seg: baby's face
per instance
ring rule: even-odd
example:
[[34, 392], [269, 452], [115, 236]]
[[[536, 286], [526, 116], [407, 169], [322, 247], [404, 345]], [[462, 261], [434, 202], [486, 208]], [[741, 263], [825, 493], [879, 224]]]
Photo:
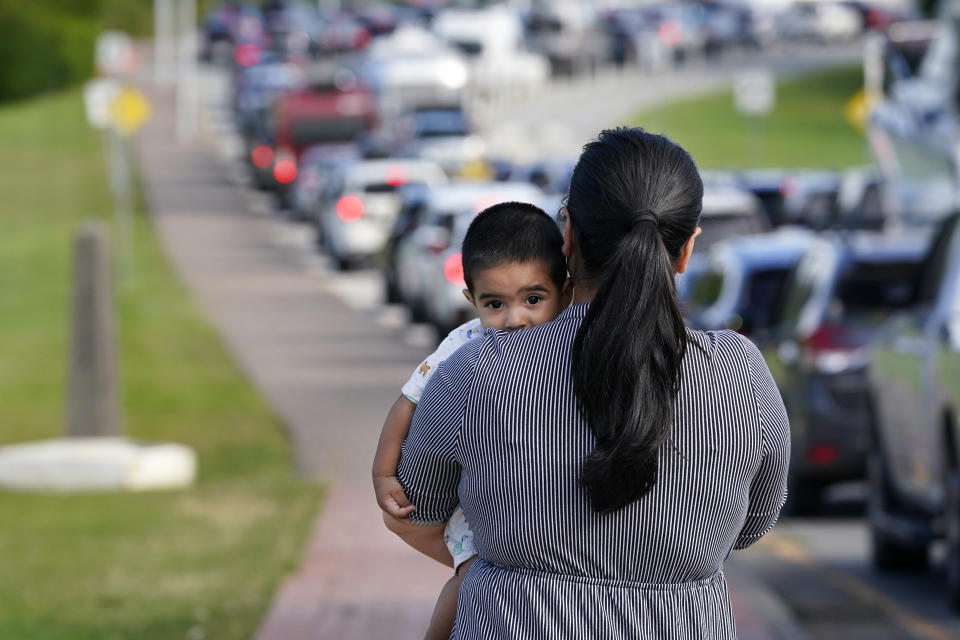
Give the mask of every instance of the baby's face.
[[483, 327], [504, 330], [511, 330], [527, 328], [554, 320], [569, 302], [569, 295], [552, 281], [546, 264], [538, 261], [506, 263], [481, 270], [473, 276], [474, 291], [464, 290], [464, 294], [476, 308]]

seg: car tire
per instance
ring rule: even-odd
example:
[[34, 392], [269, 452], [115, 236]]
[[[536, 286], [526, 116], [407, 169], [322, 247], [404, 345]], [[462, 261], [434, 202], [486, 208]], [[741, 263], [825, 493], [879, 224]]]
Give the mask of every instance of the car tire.
[[388, 275], [385, 279], [385, 300], [387, 304], [398, 304], [403, 303], [402, 295], [392, 277]]
[[823, 487], [819, 482], [806, 478], [794, 476], [790, 484], [785, 512], [792, 516], [809, 516], [818, 514], [822, 509], [822, 501]]
[[349, 258], [340, 256], [335, 256], [334, 258], [337, 270], [342, 271], [348, 271], [352, 268], [353, 264]]
[[411, 321], [419, 323], [424, 323], [429, 322], [429, 316], [423, 303], [419, 301], [410, 304]]
[[947, 551], [946, 564], [948, 602], [953, 609], [960, 611], [960, 469], [948, 456], [945, 462], [946, 476], [946, 490], [945, 527]]
[[868, 479], [869, 487], [868, 510], [868, 521], [870, 533], [872, 564], [877, 570], [887, 572], [923, 569], [927, 564], [927, 546], [911, 546], [889, 535], [880, 523], [885, 516], [890, 513], [895, 502], [885, 459], [877, 444], [872, 444], [868, 457]]

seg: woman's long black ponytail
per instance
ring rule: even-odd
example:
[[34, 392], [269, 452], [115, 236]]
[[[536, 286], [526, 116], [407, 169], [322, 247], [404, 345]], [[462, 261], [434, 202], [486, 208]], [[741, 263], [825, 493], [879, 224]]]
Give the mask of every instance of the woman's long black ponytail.
[[677, 302], [674, 280], [676, 264], [684, 244], [695, 231], [701, 210], [702, 183], [690, 155], [668, 139], [637, 129], [607, 130], [586, 146], [572, 177], [568, 205], [577, 250], [576, 279], [597, 287], [588, 312], [576, 336], [571, 357], [574, 387], [579, 407], [596, 438], [596, 445], [585, 461], [580, 478], [596, 512], [613, 512], [646, 495], [658, 481], [658, 451], [670, 432], [688, 335]]

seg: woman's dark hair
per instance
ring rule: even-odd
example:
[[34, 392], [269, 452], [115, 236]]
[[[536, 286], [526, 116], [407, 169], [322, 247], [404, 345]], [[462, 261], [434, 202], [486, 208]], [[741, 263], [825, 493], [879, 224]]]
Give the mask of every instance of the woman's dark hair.
[[571, 353], [573, 384], [579, 408], [596, 438], [596, 445], [583, 464], [580, 479], [596, 512], [616, 511], [648, 494], [658, 479], [658, 450], [669, 435], [687, 341], [686, 329], [676, 300], [675, 267], [682, 249], [697, 227], [702, 205], [703, 184], [690, 154], [668, 139], [638, 128], [601, 131], [597, 139], [587, 144], [572, 174], [567, 206], [575, 240], [577, 282], [597, 287]]

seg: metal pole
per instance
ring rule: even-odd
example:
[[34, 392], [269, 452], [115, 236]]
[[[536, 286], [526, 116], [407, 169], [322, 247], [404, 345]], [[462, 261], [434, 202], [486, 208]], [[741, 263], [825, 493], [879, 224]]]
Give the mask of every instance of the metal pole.
[[129, 151], [125, 138], [112, 129], [109, 134], [111, 181], [115, 205], [114, 228], [114, 248], [117, 264], [120, 283], [126, 287], [132, 274], [133, 256], [133, 198], [132, 175], [129, 164]]
[[154, 69], [155, 81], [159, 84], [165, 84], [175, 81], [174, 67], [175, 49], [174, 37], [175, 31], [175, 8], [172, 0], [154, 0]]
[[863, 73], [864, 77], [864, 91], [867, 96], [879, 96], [883, 95], [884, 75], [884, 64], [883, 60], [885, 44], [884, 37], [876, 32], [868, 32], [864, 39]]
[[177, 138], [184, 142], [192, 140], [198, 131], [197, 66], [196, 0], [179, 0], [179, 45], [177, 95]]

